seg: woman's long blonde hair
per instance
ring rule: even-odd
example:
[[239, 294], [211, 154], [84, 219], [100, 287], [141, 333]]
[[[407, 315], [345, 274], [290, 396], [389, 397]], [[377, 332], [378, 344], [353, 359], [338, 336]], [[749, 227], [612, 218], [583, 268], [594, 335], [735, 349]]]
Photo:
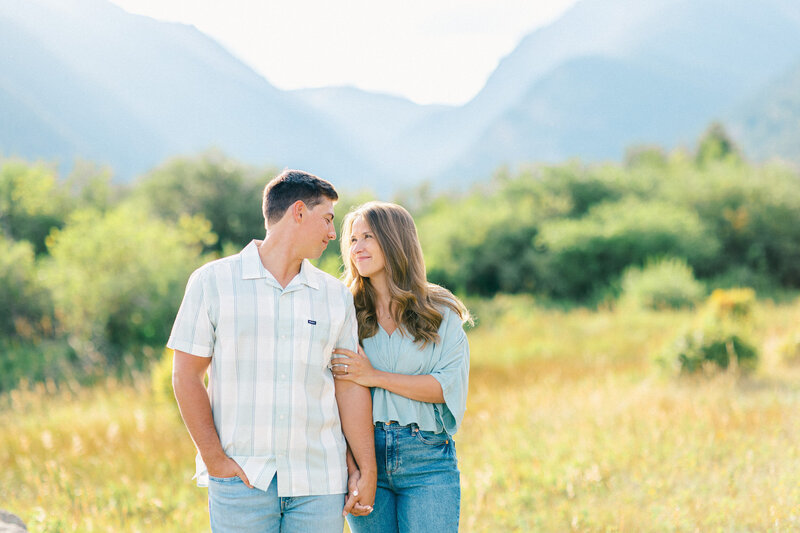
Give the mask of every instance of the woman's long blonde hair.
[[464, 304], [447, 289], [427, 281], [422, 251], [413, 219], [406, 209], [398, 205], [384, 202], [369, 202], [356, 208], [346, 215], [343, 222], [341, 244], [343, 262], [345, 266], [345, 282], [353, 294], [358, 325], [359, 341], [374, 336], [378, 330], [376, 306], [377, 294], [369, 279], [361, 277], [350, 254], [353, 223], [358, 219], [363, 219], [374, 235], [385, 257], [385, 266], [391, 300], [390, 308], [395, 322], [400, 327], [403, 334], [407, 333], [424, 346], [431, 342], [439, 342], [438, 330], [444, 316], [437, 308], [448, 306], [464, 321], [470, 320], [469, 313]]

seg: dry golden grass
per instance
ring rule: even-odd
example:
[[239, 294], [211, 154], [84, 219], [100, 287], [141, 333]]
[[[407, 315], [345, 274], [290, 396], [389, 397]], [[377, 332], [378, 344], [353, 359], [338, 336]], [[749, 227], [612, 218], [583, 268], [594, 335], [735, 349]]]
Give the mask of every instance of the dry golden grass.
[[[508, 300], [486, 309], [501, 309], [470, 333], [472, 365], [468, 414], [456, 438], [463, 484], [461, 530], [466, 532], [501, 531], [800, 531], [800, 368], [781, 359], [778, 347], [800, 328], [800, 304], [759, 304], [754, 327], [763, 358], [757, 373], [743, 378], [731, 373], [702, 378], [676, 378], [655, 364], [652, 357], [691, 320], [691, 312], [551, 311], [531, 307], [523, 300]], [[0, 411], [0, 506], [21, 515], [32, 531], [207, 531], [206, 492], [192, 485], [193, 447], [173, 405], [158, 400], [147, 385], [123, 386], [110, 382], [106, 386], [69, 392], [48, 392], [46, 386], [11, 394]]]

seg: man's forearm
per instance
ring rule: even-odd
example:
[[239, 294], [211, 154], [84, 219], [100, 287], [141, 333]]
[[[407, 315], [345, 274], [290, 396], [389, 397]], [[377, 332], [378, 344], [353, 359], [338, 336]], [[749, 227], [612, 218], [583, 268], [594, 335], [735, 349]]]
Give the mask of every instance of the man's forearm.
[[225, 457], [225, 453], [222, 447], [213, 421], [213, 417], [207, 392], [203, 384], [202, 380], [193, 375], [174, 373], [173, 378], [173, 387], [182, 418], [202, 458], [206, 465]]
[[336, 385], [336, 397], [339, 408], [340, 417], [342, 424], [342, 429], [353, 457], [362, 475], [376, 473], [376, 464], [374, 444], [374, 432], [372, 420], [372, 403], [369, 389], [353, 383], [338, 381]]

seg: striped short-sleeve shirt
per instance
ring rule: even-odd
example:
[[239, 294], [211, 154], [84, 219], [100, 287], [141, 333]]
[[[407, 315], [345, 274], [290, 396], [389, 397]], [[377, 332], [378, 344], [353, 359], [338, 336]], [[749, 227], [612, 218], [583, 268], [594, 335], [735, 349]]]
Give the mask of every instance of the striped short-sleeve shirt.
[[[256, 241], [252, 241], [238, 254], [208, 263], [194, 272], [190, 278], [167, 345], [172, 349], [211, 359], [208, 390], [215, 426], [225, 453], [240, 465], [253, 485], [266, 491], [276, 473], [280, 497], [345, 493], [347, 480], [345, 456], [346, 448], [335, 398], [334, 380], [328, 366], [333, 348], [340, 347], [355, 350], [357, 346], [357, 328], [351, 293], [342, 282], [303, 261], [299, 274], [284, 289], [261, 263]], [[196, 463], [196, 477], [200, 486], [208, 486], [208, 473], [198, 452]]]

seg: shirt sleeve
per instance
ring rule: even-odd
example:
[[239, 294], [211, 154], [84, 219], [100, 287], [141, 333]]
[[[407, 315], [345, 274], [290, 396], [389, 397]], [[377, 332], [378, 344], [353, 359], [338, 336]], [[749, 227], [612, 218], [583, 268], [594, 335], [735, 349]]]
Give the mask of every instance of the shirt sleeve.
[[212, 357], [215, 340], [215, 331], [211, 321], [206, 303], [206, 292], [202, 270], [196, 270], [189, 279], [184, 296], [166, 346], [171, 349], [177, 350], [201, 357]]
[[347, 290], [345, 298], [345, 317], [337, 338], [335, 346], [353, 351], [357, 351], [358, 345], [358, 334], [356, 317], [352, 294]]
[[466, 334], [463, 329], [462, 323], [458, 315], [448, 309], [445, 313], [446, 327], [440, 332], [442, 348], [439, 359], [435, 364], [431, 374], [441, 385], [445, 402], [444, 404], [437, 404], [446, 431], [451, 435], [455, 434], [462, 422], [466, 409], [466, 403], [468, 387], [469, 361], [469, 347]]

